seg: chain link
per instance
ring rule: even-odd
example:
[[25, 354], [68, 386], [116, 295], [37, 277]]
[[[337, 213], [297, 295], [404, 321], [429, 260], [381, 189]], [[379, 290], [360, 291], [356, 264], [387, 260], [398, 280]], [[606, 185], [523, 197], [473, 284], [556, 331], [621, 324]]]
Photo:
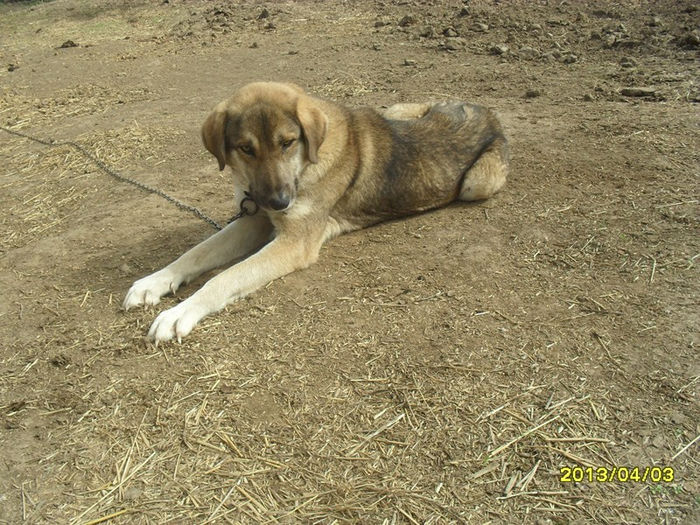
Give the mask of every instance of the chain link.
[[[180, 209], [192, 213], [218, 230], [222, 230], [222, 226], [213, 219], [194, 206], [185, 203], [161, 190], [144, 183], [123, 175], [115, 171], [81, 145], [72, 141], [64, 141], [46, 140], [35, 137], [28, 134], [0, 126], [0, 130], [51, 147], [70, 146], [77, 150], [94, 163], [102, 171], [120, 181], [126, 182], [135, 186], [149, 193], [157, 195], [170, 202]], [[246, 192], [246, 196], [242, 200], [240, 204], [240, 211], [227, 222], [230, 223], [246, 215], [254, 215], [258, 210], [258, 206], [252, 198]]]
[[245, 193], [246, 196], [241, 200], [240, 205], [240, 211], [229, 219], [228, 224], [233, 222], [244, 216], [251, 216], [256, 214], [259, 208], [257, 204], [249, 195], [247, 191]]

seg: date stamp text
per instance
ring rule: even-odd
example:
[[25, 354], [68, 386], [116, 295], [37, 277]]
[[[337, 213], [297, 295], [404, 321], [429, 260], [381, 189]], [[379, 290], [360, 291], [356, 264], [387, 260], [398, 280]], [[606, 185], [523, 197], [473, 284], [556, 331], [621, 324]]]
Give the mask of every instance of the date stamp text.
[[647, 482], [660, 483], [670, 483], [674, 481], [674, 469], [671, 467], [648, 467], [629, 466], [595, 467], [565, 466], [560, 468], [560, 482], [565, 483], [579, 483], [583, 482], [596, 483], [643, 483]]

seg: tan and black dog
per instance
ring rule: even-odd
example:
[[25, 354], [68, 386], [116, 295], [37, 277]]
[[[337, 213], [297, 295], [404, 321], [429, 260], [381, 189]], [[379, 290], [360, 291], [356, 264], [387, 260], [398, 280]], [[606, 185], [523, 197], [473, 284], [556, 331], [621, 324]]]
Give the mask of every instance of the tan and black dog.
[[134, 283], [124, 299], [123, 308], [158, 304], [160, 298], [207, 271], [239, 259], [243, 259], [211, 279], [192, 296], [157, 316], [147, 335], [156, 342], [185, 337], [201, 319], [276, 279], [315, 262], [323, 243], [334, 236], [387, 220], [447, 205], [454, 200], [468, 201], [489, 198], [505, 184], [508, 168], [508, 145], [496, 116], [486, 108], [459, 102], [394, 105], [382, 114], [368, 108], [352, 109], [308, 95], [296, 85], [277, 83], [249, 83], [228, 99], [217, 106], [201, 128], [205, 146], [218, 160], [219, 168], [232, 167], [236, 199], [241, 200], [246, 191], [261, 208], [257, 214], [240, 218], [189, 251], [163, 269]]

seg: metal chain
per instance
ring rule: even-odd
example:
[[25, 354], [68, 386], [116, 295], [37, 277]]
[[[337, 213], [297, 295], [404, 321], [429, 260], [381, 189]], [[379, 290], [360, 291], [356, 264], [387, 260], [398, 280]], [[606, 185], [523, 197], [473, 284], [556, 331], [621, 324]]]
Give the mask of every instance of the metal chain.
[[[185, 203], [161, 190], [116, 172], [78, 143], [71, 141], [65, 141], [45, 140], [27, 134], [1, 126], [0, 129], [8, 133], [25, 138], [40, 144], [52, 147], [67, 146], [73, 147], [98, 166], [99, 169], [118, 180], [131, 184], [145, 191], [159, 196], [170, 202], [179, 208], [192, 213], [218, 230], [222, 230], [222, 226], [213, 219], [194, 206]], [[227, 222], [230, 223], [246, 215], [254, 215], [258, 210], [258, 206], [252, 198], [246, 192], [246, 196], [242, 200], [240, 204], [240, 211]]]
[[257, 204], [249, 195], [247, 191], [245, 193], [246, 196], [241, 200], [239, 207], [240, 211], [228, 220], [228, 224], [233, 222], [244, 216], [251, 216], [256, 214], [259, 208]]

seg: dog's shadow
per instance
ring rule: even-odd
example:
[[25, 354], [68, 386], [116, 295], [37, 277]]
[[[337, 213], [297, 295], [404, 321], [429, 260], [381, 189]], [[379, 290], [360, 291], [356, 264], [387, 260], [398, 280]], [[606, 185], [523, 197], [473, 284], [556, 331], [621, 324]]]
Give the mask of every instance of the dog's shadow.
[[[84, 282], [88, 277], [91, 288], [102, 288], [117, 297], [119, 304], [134, 281], [158, 271], [172, 262], [184, 253], [217, 232], [213, 227], [195, 219], [191, 220], [175, 220], [166, 227], [154, 224], [152, 228], [135, 232], [121, 241], [117, 250], [112, 243], [109, 248], [93, 253], [85, 262], [84, 269], [77, 268], [73, 271], [74, 275], [68, 276], [71, 281], [78, 280]], [[224, 267], [207, 272], [187, 284], [182, 285], [180, 290], [186, 292], [197, 287]]]
[[[165, 267], [187, 251], [216, 233], [213, 227], [195, 219], [174, 218], [167, 226], [157, 225], [126, 237], [127, 242], [122, 241], [118, 250], [112, 247], [95, 253], [85, 261], [85, 270], [76, 268], [68, 278], [72, 281], [89, 279], [91, 287], [104, 289], [118, 298], [119, 304], [134, 281], [151, 274]], [[400, 222], [422, 220], [439, 220], [439, 216], [452, 210], [461, 210], [481, 207], [485, 201], [462, 202], [457, 200], [446, 207], [430, 210], [417, 214], [378, 223], [364, 229], [370, 231]], [[206, 272], [188, 283], [182, 285], [177, 294], [185, 297], [190, 295], [216, 274], [252, 255], [252, 253]], [[363, 235], [363, 229], [349, 233], [354, 236]], [[326, 249], [332, 249], [333, 240]]]

